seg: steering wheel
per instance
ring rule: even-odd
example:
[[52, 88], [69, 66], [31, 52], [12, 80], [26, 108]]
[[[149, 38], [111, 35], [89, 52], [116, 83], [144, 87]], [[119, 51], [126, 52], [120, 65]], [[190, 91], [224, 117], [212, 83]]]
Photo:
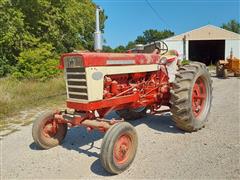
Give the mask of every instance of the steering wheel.
[[165, 42], [161, 41], [157, 41], [159, 42], [154, 42], [155, 48], [156, 49], [160, 50], [159, 51], [159, 54], [162, 55], [166, 54], [168, 51], [168, 46]]

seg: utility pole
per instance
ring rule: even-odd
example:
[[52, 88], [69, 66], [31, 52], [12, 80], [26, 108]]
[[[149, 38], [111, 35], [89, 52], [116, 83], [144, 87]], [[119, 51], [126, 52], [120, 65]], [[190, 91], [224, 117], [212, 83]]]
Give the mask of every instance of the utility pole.
[[100, 17], [99, 15], [102, 10], [99, 6], [97, 6], [96, 11], [96, 29], [94, 33], [94, 49], [96, 52], [100, 52], [102, 49], [102, 35], [100, 29]]

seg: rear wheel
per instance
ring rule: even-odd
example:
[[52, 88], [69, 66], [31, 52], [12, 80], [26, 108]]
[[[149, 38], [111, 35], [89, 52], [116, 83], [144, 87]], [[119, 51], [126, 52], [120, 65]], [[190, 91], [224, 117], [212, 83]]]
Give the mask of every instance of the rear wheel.
[[240, 77], [240, 70], [236, 72], [234, 74], [235, 77]]
[[134, 127], [130, 124], [126, 122], [122, 122], [114, 125], [108, 130], [103, 139], [103, 141], [101, 147], [100, 159], [103, 167], [107, 171], [112, 174], [118, 174], [124, 171], [130, 166], [134, 159], [136, 154], [138, 144], [138, 140], [136, 131]]
[[138, 119], [142, 118], [146, 116], [146, 108], [144, 107], [136, 109], [125, 109], [116, 111], [116, 112], [119, 116], [127, 121]]
[[210, 110], [212, 99], [212, 81], [205, 65], [201, 63], [194, 63], [180, 67], [171, 91], [171, 102], [170, 100], [171, 105], [172, 119], [176, 122], [176, 126], [183, 130], [190, 132], [199, 130], [205, 125]]
[[61, 144], [62, 140], [64, 139], [67, 132], [67, 124], [58, 124], [54, 119], [54, 114], [51, 112], [47, 112], [37, 118], [33, 124], [32, 130], [32, 134], [34, 141], [40, 148], [47, 149], [54, 147], [60, 144]]

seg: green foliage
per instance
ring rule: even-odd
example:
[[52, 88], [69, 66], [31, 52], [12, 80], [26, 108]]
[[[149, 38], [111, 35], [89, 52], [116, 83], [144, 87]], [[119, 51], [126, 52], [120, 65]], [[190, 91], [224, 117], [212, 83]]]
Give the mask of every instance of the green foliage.
[[156, 41], [157, 41], [170, 37], [174, 35], [174, 32], [173, 32], [169, 30], [160, 31], [158, 30], [150, 29], [143, 32], [143, 35], [139, 36], [137, 36], [136, 40], [132, 41], [129, 41], [127, 45], [126, 46], [120, 45], [113, 49], [109, 46], [104, 46], [103, 49], [104, 52], [114, 52], [118, 53], [125, 52], [128, 50], [135, 48], [136, 44], [145, 44], [150, 43]]
[[17, 63], [17, 59], [16, 58], [18, 55], [22, 46], [22, 42], [24, 31], [24, 24], [23, 20], [24, 16], [22, 12], [18, 9], [17, 8], [12, 6], [9, 0], [1, 0], [0, 3], [0, 64], [0, 68], [2, 72], [0, 76], [9, 73], [8, 66], [12, 66], [16, 64]]
[[114, 52], [118, 53], [125, 52], [126, 51], [126, 47], [121, 45], [117, 47], [114, 49]]
[[225, 24], [225, 23], [220, 27], [230, 31], [240, 34], [240, 23], [236, 20], [230, 20], [229, 22]]
[[[42, 78], [45, 74], [48, 76], [54, 72], [58, 72], [53, 70], [49, 73], [43, 72], [41, 73], [37, 71], [47, 70], [46, 68], [32, 67], [31, 68], [26, 66], [26, 61], [29, 66], [38, 66], [38, 63], [29, 63], [30, 60], [45, 59], [43, 64], [47, 65], [45, 60], [48, 55], [39, 53], [39, 51], [43, 51], [42, 45], [45, 44], [51, 45], [46, 47], [45, 51], [52, 52], [54, 47], [54, 52], [58, 54], [66, 52], [70, 52], [76, 49], [82, 49], [93, 50], [93, 35], [95, 24], [95, 11], [96, 5], [90, 0], [0, 0], [0, 77], [10, 72], [12, 68], [9, 67], [17, 66], [14, 71], [14, 75], [23, 78], [23, 76], [34, 78]], [[100, 17], [102, 31], [104, 28], [104, 23], [107, 17], [105, 16], [103, 11]], [[53, 61], [49, 59], [48, 64], [53, 67]], [[32, 59], [26, 55], [29, 53], [34, 56]], [[35, 70], [38, 75], [34, 76]], [[55, 54], [49, 58], [55, 57]], [[25, 69], [21, 69], [23, 66]]]
[[0, 60], [0, 65], [1, 63], [0, 70], [0, 77], [3, 76], [4, 76], [9, 73], [10, 73], [12, 68], [9, 64], [11, 63], [9, 63], [7, 58], [3, 56], [3, 58], [1, 55]]
[[18, 63], [13, 73], [13, 77], [15, 77], [19, 79], [27, 78], [28, 79], [35, 79], [46, 80], [46, 79], [54, 77], [59, 74], [60, 71], [57, 69], [58, 61], [59, 63], [58, 57], [54, 51], [54, 49], [51, 44], [44, 43], [40, 43], [36, 47], [28, 49], [25, 50], [21, 52], [18, 58]]
[[136, 42], [131, 41], [129, 42], [128, 43], [126, 47], [126, 50], [129, 50], [135, 48], [136, 44]]
[[105, 46], [104, 44], [103, 49], [102, 51], [105, 52], [109, 53], [114, 52], [114, 48], [113, 50], [110, 46]]
[[182, 65], [189, 65], [190, 63], [190, 61], [186, 59], [183, 59], [181, 62]]
[[155, 29], [151, 29], [144, 31], [142, 36], [138, 36], [136, 40], [135, 41], [136, 44], [145, 44], [160, 40], [165, 39], [174, 35], [174, 32], [173, 32], [169, 30], [160, 31]]
[[[93, 40], [92, 35], [94, 31], [95, 23], [95, 9], [96, 5], [90, 0], [12, 0], [14, 4], [17, 8], [21, 10], [25, 16], [24, 20], [26, 27], [27, 31], [35, 37], [40, 38], [45, 42], [51, 43], [55, 47], [58, 52], [66, 52], [71, 51], [76, 48], [80, 49], [84, 49], [93, 50]], [[104, 22], [106, 18], [102, 13], [101, 18], [101, 28], [104, 29]]]

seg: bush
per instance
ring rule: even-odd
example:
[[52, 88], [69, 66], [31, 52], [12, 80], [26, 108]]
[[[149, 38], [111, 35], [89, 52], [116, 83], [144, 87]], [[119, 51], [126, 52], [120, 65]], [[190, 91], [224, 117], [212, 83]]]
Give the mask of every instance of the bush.
[[11, 72], [12, 68], [10, 65], [10, 63], [9, 63], [7, 58], [4, 56], [2, 57], [0, 57], [0, 77], [4, 76], [9, 73]]
[[190, 64], [190, 61], [185, 59], [183, 59], [181, 63], [182, 65], [186, 65]]
[[52, 45], [47, 43], [41, 43], [36, 47], [32, 47], [34, 48], [27, 49], [21, 52], [18, 58], [18, 62], [16, 67], [13, 73], [13, 77], [17, 78], [18, 79], [39, 79], [43, 81], [49, 78], [56, 77], [60, 72], [60, 70], [56, 67], [59, 63], [59, 56], [54, 53], [54, 49]]

